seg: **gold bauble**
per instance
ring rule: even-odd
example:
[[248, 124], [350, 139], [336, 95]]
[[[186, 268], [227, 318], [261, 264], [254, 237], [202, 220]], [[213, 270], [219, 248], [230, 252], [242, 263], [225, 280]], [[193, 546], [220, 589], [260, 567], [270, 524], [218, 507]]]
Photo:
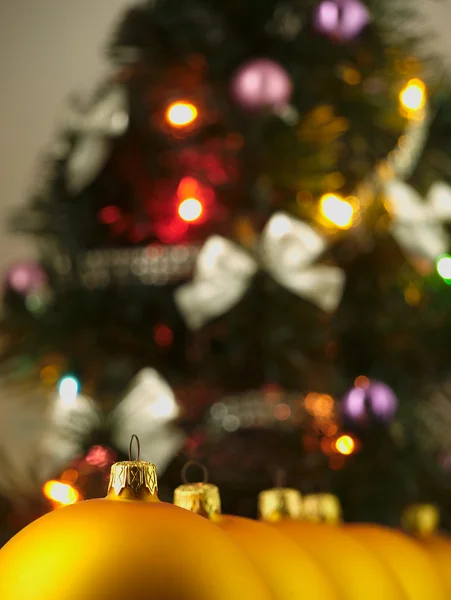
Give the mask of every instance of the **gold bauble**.
[[403, 516], [403, 525], [406, 530], [415, 537], [430, 555], [446, 589], [448, 598], [451, 598], [451, 537], [439, 532], [440, 515], [439, 511], [435, 506], [425, 504], [423, 505], [415, 505], [406, 510]]
[[[321, 566], [329, 577], [342, 600], [405, 600], [401, 589], [388, 570], [373, 555], [365, 546], [357, 541], [340, 526], [331, 523], [335, 523], [334, 515], [338, 518], [336, 510], [337, 502], [331, 502], [329, 498], [317, 498], [316, 502], [307, 503], [310, 507], [310, 517], [314, 522], [301, 521], [284, 514], [278, 521], [272, 521], [272, 526], [295, 542]], [[262, 519], [266, 518], [265, 510], [261, 507], [260, 511]], [[304, 512], [303, 517], [309, 516]]]
[[219, 528], [199, 516], [172, 505], [158, 501], [155, 466], [149, 463], [131, 461], [113, 466], [108, 498], [87, 501], [58, 509], [32, 523], [7, 543], [0, 552], [0, 600], [228, 600], [244, 598], [251, 600], [271, 600], [267, 590], [247, 558]]
[[174, 497], [175, 504], [204, 516], [221, 528], [251, 560], [269, 589], [273, 600], [294, 600], [305, 598], [311, 600], [338, 600], [338, 596], [324, 571], [302, 549], [271, 527], [262, 523], [240, 517], [221, 514], [220, 497], [218, 487], [205, 483], [181, 485], [175, 492]]
[[400, 584], [408, 600], [444, 600], [449, 597], [431, 558], [423, 548], [417, 542], [401, 532], [384, 527], [368, 524], [354, 524], [346, 526], [346, 530], [369, 550], [383, 563], [388, 567]]

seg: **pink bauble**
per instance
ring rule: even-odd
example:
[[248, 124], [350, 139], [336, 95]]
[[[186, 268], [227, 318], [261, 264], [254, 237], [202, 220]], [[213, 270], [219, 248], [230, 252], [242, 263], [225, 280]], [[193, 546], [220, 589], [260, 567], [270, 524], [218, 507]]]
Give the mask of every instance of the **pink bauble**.
[[242, 65], [234, 75], [231, 88], [233, 96], [238, 104], [247, 109], [251, 110], [255, 110], [266, 107], [278, 108], [287, 105], [290, 100], [293, 89], [292, 81], [284, 68], [274, 61], [269, 59], [254, 59]]
[[41, 266], [37, 263], [30, 261], [24, 261], [11, 266], [8, 270], [5, 277], [5, 282], [8, 287], [19, 293], [24, 295], [38, 291], [46, 285], [47, 281], [47, 275]]
[[363, 387], [355, 386], [348, 391], [342, 400], [342, 413], [344, 417], [354, 421], [366, 422], [373, 417], [377, 420], [389, 422], [395, 415], [398, 405], [398, 400], [393, 390], [386, 384], [381, 381], [368, 381], [367, 385]]
[[344, 42], [349, 41], [357, 37], [370, 21], [370, 13], [364, 4], [359, 0], [321, 0], [315, 12], [314, 21], [316, 29], [321, 33], [336, 40]]

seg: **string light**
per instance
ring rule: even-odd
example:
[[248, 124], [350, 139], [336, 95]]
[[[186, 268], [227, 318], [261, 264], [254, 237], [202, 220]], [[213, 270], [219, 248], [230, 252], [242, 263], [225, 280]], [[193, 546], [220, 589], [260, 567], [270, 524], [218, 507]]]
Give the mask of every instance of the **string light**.
[[436, 267], [438, 273], [447, 283], [451, 283], [451, 255], [444, 255], [438, 259]]
[[67, 483], [64, 483], [60, 481], [50, 480], [43, 485], [43, 492], [46, 497], [53, 502], [60, 505], [68, 505], [76, 503], [80, 497], [79, 492], [74, 487]]
[[184, 221], [190, 223], [197, 221], [202, 216], [204, 209], [202, 200], [207, 192], [205, 189], [195, 178], [189, 177], [185, 177], [180, 182], [177, 193], [180, 203], [178, 207], [178, 216]]
[[354, 440], [351, 436], [347, 435], [342, 435], [336, 440], [335, 445], [337, 452], [345, 456], [351, 455], [355, 450], [356, 445]]
[[198, 110], [193, 104], [182, 101], [178, 101], [171, 104], [167, 109], [166, 116], [168, 123], [174, 127], [181, 128], [191, 125], [197, 118], [198, 114]]
[[354, 209], [351, 203], [345, 200], [338, 195], [329, 193], [323, 196], [320, 201], [320, 210], [322, 215], [328, 222], [332, 223], [337, 227], [341, 229], [349, 229], [352, 225], [354, 214]]
[[58, 385], [58, 392], [60, 397], [62, 401], [65, 405], [70, 405], [74, 404], [78, 394], [80, 388], [79, 381], [73, 376], [66, 376], [61, 379]]
[[201, 202], [195, 198], [187, 198], [181, 202], [178, 209], [178, 213], [182, 220], [189, 222], [193, 222], [199, 219], [200, 216], [202, 215], [203, 209]]
[[410, 113], [416, 113], [420, 111], [425, 107], [427, 94], [425, 85], [420, 79], [411, 79], [400, 93], [399, 97], [402, 108], [406, 110]]
[[370, 379], [369, 381], [368, 377], [361, 375], [363, 376], [358, 376], [355, 380], [354, 384], [356, 388], [365, 389], [369, 388], [370, 383]]

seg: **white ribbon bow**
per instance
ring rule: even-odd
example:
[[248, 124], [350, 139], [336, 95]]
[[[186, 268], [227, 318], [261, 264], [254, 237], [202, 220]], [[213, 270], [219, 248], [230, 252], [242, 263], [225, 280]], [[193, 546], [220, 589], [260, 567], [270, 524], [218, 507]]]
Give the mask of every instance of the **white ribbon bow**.
[[183, 445], [184, 434], [174, 427], [173, 422], [179, 414], [179, 408], [173, 391], [161, 375], [153, 369], [147, 368], [139, 372], [130, 385], [121, 403], [105, 417], [93, 399], [82, 394], [67, 397], [59, 394], [54, 398], [51, 419], [53, 427], [53, 436], [46, 440], [48, 451], [52, 451], [59, 466], [63, 467], [79, 453], [79, 441], [95, 428], [105, 422], [112, 432], [112, 439], [118, 449], [126, 453], [132, 435], [136, 434], [140, 440], [142, 458], [156, 463], [159, 470], [164, 470]]
[[109, 138], [123, 135], [127, 129], [129, 121], [127, 96], [124, 88], [118, 85], [114, 85], [85, 111], [78, 103], [72, 101], [66, 105], [62, 120], [63, 129], [81, 133], [77, 142], [71, 153], [66, 166], [66, 179], [69, 190], [73, 193], [78, 193], [92, 182], [104, 165], [109, 153], [110, 145]]
[[198, 257], [193, 281], [178, 288], [175, 293], [175, 300], [190, 329], [199, 329], [210, 319], [225, 313], [238, 303], [248, 289], [255, 274], [261, 268], [267, 271], [275, 281], [299, 296], [308, 300], [328, 312], [333, 312], [339, 304], [343, 292], [345, 277], [343, 270], [337, 267], [313, 264], [326, 248], [326, 241], [308, 225], [283, 213], [276, 213], [270, 220], [263, 231], [257, 260], [240, 247], [228, 240], [219, 236], [213, 236], [207, 240]]
[[438, 257], [448, 251], [450, 241], [444, 223], [451, 220], [451, 188], [443, 182], [438, 182], [431, 187], [425, 202], [421, 197], [411, 186], [398, 180], [393, 180], [385, 184], [385, 193], [393, 218], [392, 232], [395, 238], [410, 260], [416, 264], [419, 260], [434, 263]]

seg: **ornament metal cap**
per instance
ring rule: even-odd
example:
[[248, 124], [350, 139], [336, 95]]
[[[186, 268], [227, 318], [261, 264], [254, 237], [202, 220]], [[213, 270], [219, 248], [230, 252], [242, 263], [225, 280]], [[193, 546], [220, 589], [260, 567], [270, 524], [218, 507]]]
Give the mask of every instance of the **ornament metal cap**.
[[312, 494], [304, 496], [303, 504], [304, 514], [303, 516], [304, 520], [314, 523], [320, 523], [337, 524], [341, 522], [342, 518], [341, 507], [339, 499], [335, 496], [331, 494]]
[[[140, 444], [137, 436], [133, 435], [131, 439], [129, 450], [129, 461], [115, 463], [111, 468], [110, 478], [107, 495], [108, 499], [127, 500], [154, 502], [158, 501], [157, 493], [158, 489], [156, 466], [152, 463], [140, 460]], [[131, 460], [133, 440], [136, 440], [137, 446], [137, 453], [136, 460]]]
[[259, 494], [258, 503], [258, 510], [260, 519], [271, 522], [275, 522], [286, 518], [300, 520], [303, 515], [303, 506], [301, 493], [295, 489], [287, 488], [274, 488], [272, 489], [263, 491]]
[[409, 533], [420, 537], [432, 535], [438, 530], [440, 522], [440, 512], [438, 508], [431, 504], [416, 504], [408, 507], [404, 512], [402, 516], [402, 528]]
[[221, 514], [221, 501], [218, 487], [209, 483], [192, 483], [182, 485], [177, 488], [174, 493], [174, 503], [175, 505], [210, 519], [213, 519]]

